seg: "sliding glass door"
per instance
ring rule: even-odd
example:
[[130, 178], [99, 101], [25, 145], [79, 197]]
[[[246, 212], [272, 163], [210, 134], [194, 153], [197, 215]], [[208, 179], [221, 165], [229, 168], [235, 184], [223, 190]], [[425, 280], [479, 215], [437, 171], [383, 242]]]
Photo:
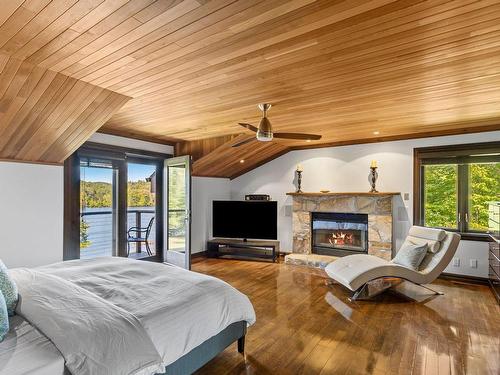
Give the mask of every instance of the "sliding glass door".
[[164, 243], [164, 261], [174, 264], [187, 269], [191, 268], [191, 243], [190, 245], [191, 204], [190, 200], [191, 194], [191, 160], [189, 156], [182, 156], [166, 160], [165, 163], [164, 174], [166, 191], [165, 208], [166, 215], [165, 226], [165, 232], [167, 237]]
[[127, 174], [128, 178], [127, 185], [127, 252], [129, 257], [139, 258], [155, 256], [157, 247], [156, 212], [158, 203], [157, 194], [157, 164], [146, 159], [133, 158], [132, 160], [127, 160]]

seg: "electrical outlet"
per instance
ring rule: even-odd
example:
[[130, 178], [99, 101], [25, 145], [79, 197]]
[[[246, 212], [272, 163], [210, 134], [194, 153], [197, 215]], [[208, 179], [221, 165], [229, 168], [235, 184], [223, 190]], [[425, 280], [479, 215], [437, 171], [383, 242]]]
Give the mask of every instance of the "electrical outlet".
[[404, 193], [403, 197], [405, 198], [402, 198], [406, 201], [407, 201], [411, 198], [408, 197], [410, 196], [409, 193]]
[[460, 267], [460, 258], [453, 258], [453, 266], [456, 267]]
[[478, 263], [477, 259], [470, 259], [470, 267], [473, 268], [477, 268], [478, 264]]

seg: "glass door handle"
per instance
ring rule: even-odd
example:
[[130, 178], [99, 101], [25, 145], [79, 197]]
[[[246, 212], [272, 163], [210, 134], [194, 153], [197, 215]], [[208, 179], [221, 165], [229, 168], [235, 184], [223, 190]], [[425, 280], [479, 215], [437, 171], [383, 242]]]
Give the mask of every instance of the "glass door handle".
[[468, 217], [468, 213], [465, 213], [465, 222], [468, 222], [469, 221]]

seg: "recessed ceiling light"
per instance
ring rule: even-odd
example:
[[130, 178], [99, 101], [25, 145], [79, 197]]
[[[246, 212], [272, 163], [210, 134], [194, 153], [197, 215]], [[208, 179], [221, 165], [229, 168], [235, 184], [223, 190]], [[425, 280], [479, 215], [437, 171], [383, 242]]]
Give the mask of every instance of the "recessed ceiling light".
[[244, 163], [245, 161], [246, 160], [242, 159], [241, 158], [240, 163]]
[[378, 131], [374, 131], [373, 133], [374, 135], [378, 135], [381, 133]]
[[307, 139], [306, 142], [309, 143], [311, 142], [311, 139]]

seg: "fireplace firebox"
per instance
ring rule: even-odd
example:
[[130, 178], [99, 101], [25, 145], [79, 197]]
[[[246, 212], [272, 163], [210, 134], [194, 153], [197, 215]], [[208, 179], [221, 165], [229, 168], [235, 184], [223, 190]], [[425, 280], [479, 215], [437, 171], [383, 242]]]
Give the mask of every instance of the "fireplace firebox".
[[311, 216], [312, 240], [312, 252], [317, 254], [339, 256], [344, 256], [348, 255], [368, 252], [368, 214], [344, 213], [316, 212], [312, 212]]

